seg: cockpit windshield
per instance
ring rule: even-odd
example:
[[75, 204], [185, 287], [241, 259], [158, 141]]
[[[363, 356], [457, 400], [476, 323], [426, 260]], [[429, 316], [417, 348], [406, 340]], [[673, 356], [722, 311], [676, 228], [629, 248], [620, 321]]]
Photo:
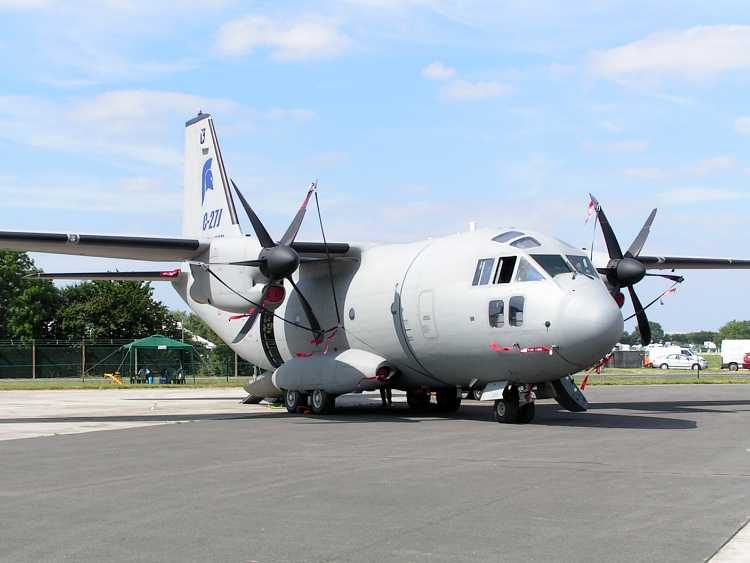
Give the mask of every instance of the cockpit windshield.
[[552, 277], [562, 274], [571, 273], [572, 271], [567, 262], [559, 255], [533, 254], [530, 256]]
[[591, 262], [588, 257], [584, 256], [574, 255], [568, 255], [567, 257], [570, 262], [576, 270], [578, 272], [584, 275], [594, 278], [598, 277], [597, 271]]
[[502, 243], [506, 243], [513, 239], [524, 235], [524, 233], [519, 231], [511, 230], [500, 234], [495, 237], [491, 240]]

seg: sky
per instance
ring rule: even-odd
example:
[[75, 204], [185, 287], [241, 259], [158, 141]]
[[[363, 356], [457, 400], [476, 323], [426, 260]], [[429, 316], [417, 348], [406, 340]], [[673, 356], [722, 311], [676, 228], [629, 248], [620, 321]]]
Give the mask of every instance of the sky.
[[[3, 211], [0, 230], [180, 235], [184, 122], [200, 110], [213, 114], [227, 169], [275, 237], [284, 232], [309, 182], [316, 179], [328, 240], [407, 242], [464, 231], [471, 220], [483, 227], [515, 225], [536, 229], [582, 246], [604, 250], [602, 239], [585, 222], [589, 191], [601, 201], [624, 247], [628, 246], [653, 207], [660, 209], [644, 253], [750, 258], [750, 97], [750, 14], [744, 1], [653, 1], [350, 0], [317, 2], [189, 0], [159, 2], [140, 0], [0, 0], [0, 43], [5, 65], [0, 90], [0, 199]], [[750, 272], [690, 272], [676, 295], [648, 311], [669, 332], [716, 329], [731, 319], [750, 319]], [[152, 268], [153, 264], [35, 254], [36, 263], [48, 271]], [[648, 279], [637, 287], [645, 303], [668, 287], [667, 281]], [[156, 296], [172, 308], [185, 308], [168, 284], [156, 284]], [[320, 241], [319, 227], [310, 215], [299, 238]]]

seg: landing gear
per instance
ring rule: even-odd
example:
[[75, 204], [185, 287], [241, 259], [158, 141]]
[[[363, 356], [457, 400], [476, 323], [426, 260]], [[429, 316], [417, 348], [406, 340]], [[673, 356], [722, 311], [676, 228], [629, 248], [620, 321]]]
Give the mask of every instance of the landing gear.
[[438, 389], [436, 392], [437, 410], [446, 413], [451, 413], [457, 411], [461, 404], [461, 396], [456, 388], [450, 388], [446, 389]]
[[514, 385], [510, 385], [503, 391], [503, 398], [495, 401], [493, 410], [496, 421], [501, 423], [520, 424], [527, 424], [531, 422], [535, 415], [535, 408], [534, 395], [529, 385], [519, 393], [519, 389]]
[[416, 390], [407, 390], [406, 397], [409, 408], [415, 411], [425, 411], [429, 409], [431, 396], [429, 391], [418, 389]]
[[307, 395], [299, 391], [293, 390], [286, 390], [284, 393], [284, 403], [286, 408], [289, 413], [296, 413], [300, 407], [307, 407]]
[[320, 415], [329, 413], [334, 409], [335, 403], [335, 396], [321, 389], [315, 389], [311, 396], [311, 408], [314, 413]]

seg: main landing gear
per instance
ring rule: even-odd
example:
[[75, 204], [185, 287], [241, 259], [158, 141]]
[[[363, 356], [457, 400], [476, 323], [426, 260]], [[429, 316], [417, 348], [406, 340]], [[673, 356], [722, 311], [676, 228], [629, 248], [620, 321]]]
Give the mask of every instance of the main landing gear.
[[297, 413], [306, 410], [309, 406], [313, 413], [320, 415], [329, 413], [334, 410], [336, 396], [321, 389], [315, 389], [311, 394], [307, 394], [300, 391], [292, 390], [284, 390], [284, 403], [286, 408], [289, 413]]
[[510, 385], [503, 391], [503, 398], [495, 400], [493, 412], [496, 421], [500, 423], [509, 423], [526, 424], [531, 422], [534, 418], [535, 412], [534, 394], [530, 387], [524, 387], [520, 388], [514, 385]]

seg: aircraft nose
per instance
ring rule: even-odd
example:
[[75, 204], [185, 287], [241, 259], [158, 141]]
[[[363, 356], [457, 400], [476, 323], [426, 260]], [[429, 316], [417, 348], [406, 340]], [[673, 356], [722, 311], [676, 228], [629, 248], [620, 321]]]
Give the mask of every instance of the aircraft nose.
[[565, 332], [563, 340], [560, 344], [560, 352], [570, 361], [582, 366], [588, 367], [606, 355], [622, 337], [624, 328], [623, 318], [620, 310], [608, 291], [603, 287], [590, 287], [568, 296], [563, 309]]

